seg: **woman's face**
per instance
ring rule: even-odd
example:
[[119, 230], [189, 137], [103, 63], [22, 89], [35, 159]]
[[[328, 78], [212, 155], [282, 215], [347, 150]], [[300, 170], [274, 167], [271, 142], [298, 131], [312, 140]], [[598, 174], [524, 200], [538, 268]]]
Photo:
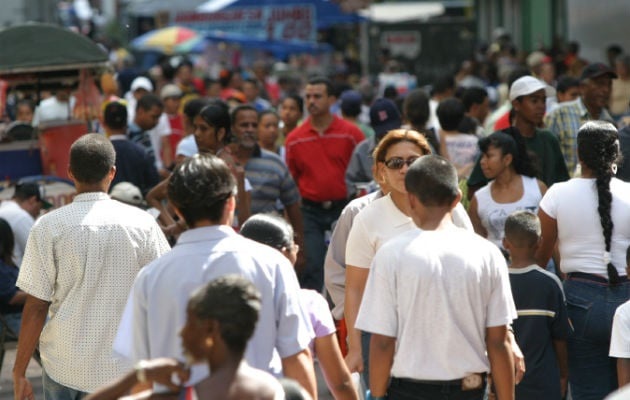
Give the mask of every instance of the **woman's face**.
[[273, 114], [265, 114], [261, 119], [258, 125], [258, 139], [264, 148], [273, 147], [279, 135], [279, 121], [277, 117]]
[[200, 362], [204, 360], [208, 351], [206, 339], [208, 335], [204, 321], [200, 319], [189, 309], [187, 309], [187, 316], [185, 326], [181, 329], [180, 334], [182, 345], [187, 362], [191, 364]]
[[489, 145], [485, 153], [482, 153], [480, 161], [480, 166], [485, 177], [489, 180], [495, 179], [498, 176], [510, 166], [512, 161], [512, 156], [509, 154], [504, 155], [502, 150], [492, 145]]
[[392, 191], [403, 193], [407, 193], [404, 182], [405, 175], [411, 163], [421, 156], [425, 155], [420, 147], [413, 143], [408, 141], [403, 141], [392, 145], [386, 150], [385, 161], [382, 166], [385, 181]]
[[302, 111], [298, 108], [298, 104], [294, 99], [290, 98], [286, 98], [281, 104], [280, 113], [280, 117], [286, 126], [292, 127], [296, 126], [302, 116]]
[[194, 119], [194, 135], [197, 146], [200, 153], [216, 153], [220, 145], [220, 141], [217, 134], [216, 128], [208, 124], [201, 116], [197, 115]]

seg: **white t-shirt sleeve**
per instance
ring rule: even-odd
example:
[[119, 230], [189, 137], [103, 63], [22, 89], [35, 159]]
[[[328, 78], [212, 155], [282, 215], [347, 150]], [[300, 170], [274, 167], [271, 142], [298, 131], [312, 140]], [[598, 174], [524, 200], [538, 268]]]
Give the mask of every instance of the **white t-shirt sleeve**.
[[370, 234], [365, 223], [365, 208], [356, 216], [349, 233], [346, 245], [346, 265], [349, 265], [362, 268], [370, 268], [375, 253], [373, 244], [370, 238]]
[[355, 325], [357, 329], [373, 333], [391, 337], [397, 337], [398, 327], [396, 296], [397, 291], [396, 278], [394, 271], [387, 266], [396, 265], [392, 258], [396, 256], [388, 250], [390, 246], [384, 245], [377, 253], [372, 264], [371, 268]]
[[611, 338], [609, 356], [619, 358], [630, 358], [630, 300], [617, 308], [613, 321]]
[[156, 133], [159, 137], [169, 136], [170, 135], [172, 130], [171, 129], [170, 123], [168, 117], [166, 113], [162, 113], [159, 118], [158, 123], [154, 129]]
[[468, 214], [462, 204], [458, 203], [454, 209], [452, 213], [452, 219], [454, 224], [459, 227], [465, 229], [469, 231], [474, 231], [473, 226]]
[[491, 256], [490, 262], [493, 264], [492, 273], [492, 291], [488, 302], [487, 311], [486, 327], [490, 327], [506, 325], [510, 324], [513, 320], [517, 318], [517, 313], [512, 294], [507, 266], [504, 258], [497, 247], [487, 242], [490, 248]]
[[558, 193], [558, 188], [560, 187], [556, 184], [550, 187], [545, 194], [541, 200], [539, 204], [539, 209], [543, 210], [543, 211], [553, 219], [557, 219], [557, 200], [559, 196]]

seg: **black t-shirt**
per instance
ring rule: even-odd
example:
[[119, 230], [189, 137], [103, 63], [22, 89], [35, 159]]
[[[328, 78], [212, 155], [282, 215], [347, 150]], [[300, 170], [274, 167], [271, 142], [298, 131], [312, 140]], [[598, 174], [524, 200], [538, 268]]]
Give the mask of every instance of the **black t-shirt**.
[[560, 399], [560, 375], [555, 352], [553, 346], [553, 340], [566, 340], [571, 330], [569, 323], [564, 296], [559, 281], [550, 273], [535, 266], [519, 269], [510, 269], [510, 279], [513, 297], [519, 317], [513, 323], [515, 337], [525, 357], [526, 372], [522, 381], [516, 387], [516, 398], [520, 400], [531, 400]]

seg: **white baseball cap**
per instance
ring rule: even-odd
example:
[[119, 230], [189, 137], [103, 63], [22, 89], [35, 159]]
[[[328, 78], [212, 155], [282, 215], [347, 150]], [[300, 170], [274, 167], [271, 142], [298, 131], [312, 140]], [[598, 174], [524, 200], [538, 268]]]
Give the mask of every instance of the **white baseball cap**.
[[112, 198], [131, 205], [140, 206], [144, 205], [144, 199], [140, 190], [138, 187], [129, 182], [119, 182], [113, 187], [111, 191], [110, 196]]
[[153, 92], [153, 85], [149, 79], [145, 77], [141, 76], [139, 76], [133, 80], [130, 88], [131, 92], [134, 92], [139, 89], [143, 89], [149, 92]]
[[552, 97], [556, 95], [555, 89], [551, 87], [544, 82], [531, 76], [525, 76], [514, 81], [510, 89], [509, 96], [511, 102], [519, 97], [529, 95], [542, 89], [544, 89], [547, 97]]

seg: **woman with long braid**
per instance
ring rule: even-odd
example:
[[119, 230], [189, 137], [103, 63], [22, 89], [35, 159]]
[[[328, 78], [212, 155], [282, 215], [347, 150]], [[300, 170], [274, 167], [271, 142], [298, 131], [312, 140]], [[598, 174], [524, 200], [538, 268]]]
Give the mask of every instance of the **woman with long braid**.
[[582, 176], [552, 186], [541, 200], [539, 211], [543, 240], [537, 255], [538, 264], [544, 267], [551, 256], [557, 241], [561, 258], [560, 269], [566, 276], [564, 287], [569, 315], [575, 332], [568, 340], [569, 380], [573, 400], [602, 399], [617, 387], [615, 359], [608, 357], [612, 320], [616, 308], [630, 298], [630, 285], [625, 270], [625, 253], [630, 243], [630, 185], [614, 177], [619, 150], [617, 129], [611, 124], [601, 121], [591, 121], [581, 126], [577, 138], [577, 147]]

